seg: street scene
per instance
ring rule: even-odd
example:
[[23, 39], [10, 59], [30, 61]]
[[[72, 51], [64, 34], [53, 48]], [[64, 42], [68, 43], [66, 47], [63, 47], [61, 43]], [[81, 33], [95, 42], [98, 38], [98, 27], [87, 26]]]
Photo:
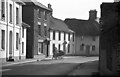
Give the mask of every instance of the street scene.
[[3, 65], [2, 70], [2, 74], [5, 75], [91, 75], [95, 73], [98, 73], [98, 59], [99, 61], [98, 57], [88, 57], [74, 56], [70, 56], [68, 57], [64, 57], [64, 59], [57, 60], [53, 60], [49, 58], [44, 59], [39, 61], [35, 60], [37, 61], [32, 61], [27, 63], [17, 64], [11, 65], [13, 64], [6, 66], [8, 65], [4, 66], [5, 64]]
[[114, 75], [119, 76], [120, 74], [120, 36], [119, 38], [120, 32], [120, 0], [74, 0], [76, 1], [68, 0], [13, 0], [0, 0], [0, 76], [4, 77], [15, 76], [48, 76], [52, 75], [57, 76], [63, 75], [70, 76], [93, 76]]

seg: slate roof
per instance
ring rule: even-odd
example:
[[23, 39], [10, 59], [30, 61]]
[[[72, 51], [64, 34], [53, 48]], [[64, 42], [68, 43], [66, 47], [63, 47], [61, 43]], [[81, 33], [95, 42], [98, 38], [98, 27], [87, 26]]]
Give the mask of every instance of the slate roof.
[[59, 19], [52, 17], [50, 17], [50, 29], [55, 30], [66, 32], [72, 33], [75, 32], [70, 29], [68, 27], [65, 23], [65, 22]]
[[99, 35], [99, 25], [97, 21], [84, 20], [76, 19], [65, 19], [65, 21], [64, 21], [68, 26], [68, 27], [74, 31], [75, 31], [76, 35], [80, 35], [81, 37], [81, 35], [94, 36]]
[[15, 1], [17, 3], [24, 5], [26, 4], [22, 1], [20, 0], [12, 0]]
[[51, 9], [50, 9], [36, 0], [21, 0], [27, 4], [25, 5], [32, 5], [33, 4], [44, 9], [51, 11]]

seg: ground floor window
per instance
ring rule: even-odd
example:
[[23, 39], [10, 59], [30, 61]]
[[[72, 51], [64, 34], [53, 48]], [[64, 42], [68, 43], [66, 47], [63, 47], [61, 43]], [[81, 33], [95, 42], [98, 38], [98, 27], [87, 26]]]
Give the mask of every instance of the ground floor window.
[[18, 51], [19, 41], [19, 33], [16, 33], [16, 48]]
[[5, 30], [1, 30], [1, 48], [4, 49], [5, 49]]
[[70, 44], [68, 44], [68, 53], [70, 53]]
[[84, 44], [80, 45], [80, 51], [84, 51], [84, 45], [82, 45]]
[[43, 43], [38, 43], [38, 53], [43, 53]]
[[95, 51], [95, 45], [92, 46], [92, 51]]
[[22, 55], [24, 52], [24, 42], [22, 42]]

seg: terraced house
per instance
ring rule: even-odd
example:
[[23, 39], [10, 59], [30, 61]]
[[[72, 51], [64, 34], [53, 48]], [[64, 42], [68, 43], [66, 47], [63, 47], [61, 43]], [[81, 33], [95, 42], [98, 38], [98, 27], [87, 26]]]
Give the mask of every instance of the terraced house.
[[96, 22], [96, 18], [97, 12], [96, 10], [90, 10], [89, 13], [89, 18], [88, 20], [74, 19], [65, 19], [65, 23], [69, 26], [68, 27], [74, 31], [75, 31], [75, 50], [76, 48], [75, 53], [77, 55], [90, 56], [95, 55], [99, 55], [99, 24], [97, 20]]
[[75, 33], [75, 32], [68, 28], [68, 26], [64, 23], [65, 22], [57, 18], [54, 18], [52, 15], [50, 18], [50, 54], [49, 52], [50, 56], [53, 55], [53, 48], [56, 47], [57, 47], [58, 50], [61, 50], [65, 52], [65, 55], [70, 55], [75, 53], [75, 35], [74, 37]]
[[21, 0], [23, 1], [27, 4], [23, 6], [23, 21], [31, 26], [27, 31], [28, 35], [27, 36], [27, 47], [26, 52], [27, 50], [26, 54], [27, 53], [26, 57], [29, 58], [33, 58], [43, 56], [43, 57], [48, 56], [49, 50], [49, 44], [47, 43], [49, 40], [49, 23], [50, 25], [49, 20], [50, 22], [49, 18], [52, 11], [51, 7], [50, 9], [49, 6], [50, 8], [50, 4], [48, 4], [48, 7], [44, 6], [44, 5], [39, 2], [35, 0]]
[[26, 57], [26, 37], [21, 37], [24, 35], [26, 35], [26, 27], [28, 27], [28, 25], [27, 24], [22, 22], [22, 5], [25, 5], [25, 3], [20, 0], [0, 0], [0, 59], [1, 57], [3, 61], [7, 61], [13, 59], [11, 60], [16, 60], [25, 59]]

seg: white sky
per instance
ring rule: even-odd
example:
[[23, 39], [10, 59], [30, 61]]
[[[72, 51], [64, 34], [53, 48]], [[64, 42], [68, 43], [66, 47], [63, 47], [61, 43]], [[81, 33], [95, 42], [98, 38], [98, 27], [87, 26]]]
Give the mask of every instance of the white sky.
[[46, 7], [49, 2], [52, 6], [53, 11], [53, 15], [56, 19], [57, 18], [64, 20], [66, 18], [71, 18], [84, 19], [88, 19], [89, 15], [89, 10], [96, 9], [98, 11], [97, 16], [98, 17], [100, 17], [100, 4], [103, 2], [112, 2], [115, 0], [36, 0], [38, 1], [44, 5], [45, 5]]

